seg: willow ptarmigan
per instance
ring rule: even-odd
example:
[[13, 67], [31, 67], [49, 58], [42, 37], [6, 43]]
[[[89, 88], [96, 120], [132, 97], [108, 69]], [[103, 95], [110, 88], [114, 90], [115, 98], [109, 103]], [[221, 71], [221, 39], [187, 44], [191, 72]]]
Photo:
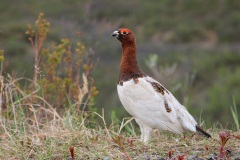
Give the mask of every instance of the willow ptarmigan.
[[118, 94], [121, 102], [126, 110], [133, 116], [140, 127], [141, 133], [141, 141], [146, 142], [150, 140], [152, 129], [167, 130], [179, 134], [186, 131], [197, 132], [206, 136], [207, 137], [212, 137], [200, 128], [197, 123], [184, 106], [180, 104], [176, 98], [162, 85], [159, 82], [148, 76], [140, 70], [136, 58], [136, 43], [134, 33], [128, 29], [122, 28], [118, 30], [113, 32], [111, 36], [116, 36], [122, 45], [122, 57], [120, 65], [120, 72], [119, 79], [117, 87]]

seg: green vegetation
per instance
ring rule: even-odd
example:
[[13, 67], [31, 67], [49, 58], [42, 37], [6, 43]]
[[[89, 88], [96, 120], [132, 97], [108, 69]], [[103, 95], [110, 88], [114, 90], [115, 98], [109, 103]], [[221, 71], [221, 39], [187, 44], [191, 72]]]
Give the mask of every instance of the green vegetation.
[[[240, 157], [239, 145], [240, 67], [240, 53], [239, 48], [240, 36], [240, 4], [238, 0], [206, 1], [197, 0], [189, 1], [175, 1], [171, 0], [155, 1], [135, 1], [127, 2], [106, 0], [100, 1], [71, 1], [56, 0], [44, 1], [27, 1], [20, 3], [12, 1], [0, 1], [0, 19], [2, 23], [0, 27], [0, 150], [0, 159], [65, 159], [74, 155], [76, 159], [150, 159], [168, 158], [173, 157], [177, 159], [198, 157], [203, 158], [229, 157], [234, 158]], [[188, 134], [183, 137], [166, 132], [154, 132], [153, 140], [148, 144], [143, 144], [138, 141], [139, 130], [131, 118], [122, 119], [128, 116], [119, 101], [116, 91], [116, 86], [121, 55], [120, 44], [110, 36], [112, 31], [123, 26], [133, 29], [137, 39], [139, 65], [145, 72], [157, 79], [177, 97], [188, 109], [200, 123], [206, 129], [215, 137], [211, 140], [195, 135]], [[222, 132], [228, 129], [233, 131], [227, 132]], [[44, 16], [41, 12], [45, 13], [47, 20]], [[33, 20], [38, 16], [37, 22]]]
[[[94, 59], [96, 66], [93, 73], [95, 84], [101, 93], [95, 98], [98, 110], [105, 107], [107, 116], [107, 124], [111, 119], [111, 115], [112, 111], [117, 110], [120, 119], [126, 116], [126, 113], [119, 101], [116, 91], [116, 85], [118, 77], [119, 63], [121, 56], [120, 44], [110, 36], [112, 31], [122, 26], [128, 27], [134, 31], [136, 35], [138, 46], [138, 59], [141, 67], [147, 73], [151, 73], [151, 69], [144, 63], [151, 53], [157, 54], [159, 58], [158, 62], [159, 67], [166, 66], [177, 65], [174, 74], [167, 78], [158, 76], [163, 69], [159, 70], [159, 73], [149, 74], [156, 77], [171, 91], [175, 94], [179, 101], [187, 106], [197, 119], [202, 111], [202, 114], [207, 126], [211, 126], [214, 122], [218, 121], [227, 127], [233, 122], [231, 115], [232, 94], [235, 96], [236, 106], [240, 105], [239, 93], [240, 79], [239, 61], [240, 53], [238, 45], [239, 41], [240, 23], [239, 16], [240, 4], [238, 0], [208, 1], [195, 0], [191, 1], [175, 1], [171, 0], [157, 1], [145, 1], [117, 2], [108, 0], [98, 1], [78, 1], [72, 0], [65, 4], [65, 1], [52, 0], [51, 2], [45, 0], [41, 1], [26, 1], [16, 5], [10, 5], [10, 2], [4, 1], [0, 1], [0, 19], [2, 23], [0, 27], [0, 49], [4, 49], [5, 57], [4, 73], [12, 73], [14, 77], [27, 77], [32, 79], [35, 68], [35, 62], [31, 47], [29, 46], [28, 35], [24, 34], [27, 27], [26, 23], [32, 23], [35, 18], [40, 12], [44, 12], [48, 18], [51, 25], [50, 31], [44, 45], [49, 46], [55, 41], [58, 45], [63, 45], [61, 41], [64, 37], [71, 37], [70, 45], [74, 44], [74, 48], [79, 38], [76, 34], [80, 34], [81, 41], [95, 54]], [[182, 85], [187, 82], [187, 76], [194, 76], [190, 85], [186, 90]], [[170, 79], [176, 79], [172, 84], [166, 83]], [[54, 52], [54, 46], [50, 52]], [[173, 85], [182, 86], [182, 87], [171, 86]], [[44, 60], [48, 60], [46, 56]]]
[[[149, 144], [144, 144], [138, 141], [140, 137], [135, 134], [134, 128], [131, 124], [132, 121], [126, 124], [124, 123], [120, 126], [118, 124], [114, 123], [109, 127], [104, 126], [104, 118], [96, 124], [94, 128], [88, 126], [95, 122], [90, 117], [82, 117], [81, 115], [71, 114], [67, 110], [65, 115], [61, 116], [55, 111], [51, 109], [47, 110], [50, 120], [43, 124], [41, 121], [34, 121], [38, 119], [31, 120], [32, 124], [28, 122], [28, 118], [17, 116], [23, 120], [16, 123], [13, 121], [1, 121], [0, 131], [1, 135], [0, 158], [5, 159], [72, 159], [71, 152], [73, 153], [75, 159], [105, 159], [149, 159], [156, 160], [162, 158], [166, 159], [169, 158], [183, 159], [187, 158], [192, 159], [196, 157], [206, 159], [210, 158], [215, 159], [222, 154], [222, 157], [229, 157], [232, 159], [236, 158], [240, 156], [239, 143], [238, 136], [234, 137], [232, 136], [226, 137], [224, 132], [220, 134], [222, 138], [218, 137], [219, 129], [209, 130], [215, 139], [207, 139], [201, 136], [188, 134], [184, 137], [166, 132], [162, 132], [160, 133], [156, 131], [153, 134], [153, 138]], [[124, 125], [130, 129], [132, 133], [120, 131], [120, 129]], [[23, 112], [19, 111], [19, 115], [24, 114]], [[38, 111], [34, 110], [37, 115]], [[102, 116], [94, 113], [97, 116]], [[37, 126], [39, 122], [41, 125]]]
[[240, 128], [240, 120], [238, 116], [238, 113], [236, 105], [235, 99], [233, 96], [233, 107], [231, 107], [231, 111], [233, 119], [235, 124], [236, 130], [239, 130]]

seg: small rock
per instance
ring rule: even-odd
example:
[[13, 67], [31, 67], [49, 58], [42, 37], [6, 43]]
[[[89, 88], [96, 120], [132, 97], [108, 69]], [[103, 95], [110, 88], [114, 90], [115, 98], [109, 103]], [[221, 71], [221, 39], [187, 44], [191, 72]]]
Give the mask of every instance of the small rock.
[[73, 157], [69, 156], [68, 155], [67, 160], [72, 160], [72, 158]]
[[218, 157], [218, 155], [214, 153], [215, 154], [210, 154], [208, 158], [208, 160], [216, 160]]
[[110, 160], [110, 158], [108, 157], [104, 157], [103, 160]]
[[151, 159], [150, 155], [146, 154], [144, 155], [143, 156], [143, 160], [151, 160]]
[[192, 160], [198, 157], [194, 156], [196, 155], [191, 155], [190, 156], [189, 155], [187, 159], [189, 160]]

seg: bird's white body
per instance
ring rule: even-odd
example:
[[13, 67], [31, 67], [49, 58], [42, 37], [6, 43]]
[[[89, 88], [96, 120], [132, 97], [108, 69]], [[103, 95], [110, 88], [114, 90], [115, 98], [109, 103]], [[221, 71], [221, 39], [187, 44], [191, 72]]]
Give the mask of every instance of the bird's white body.
[[[147, 77], [138, 78], [137, 83], [132, 79], [128, 81], [124, 81], [122, 85], [118, 84], [117, 89], [120, 100], [126, 110], [134, 117], [136, 121], [139, 125], [141, 130], [141, 141], [146, 142], [150, 139], [151, 132], [153, 129], [166, 130], [179, 134], [186, 131], [196, 132], [196, 127], [197, 123], [184, 106], [180, 104], [176, 98], [169, 91], [165, 89], [164, 94], [157, 92], [154, 88], [151, 83], [152, 82], [156, 83], [162, 86], [159, 82], [150, 77], [146, 76]], [[168, 112], [165, 105], [165, 104], [167, 102]]]

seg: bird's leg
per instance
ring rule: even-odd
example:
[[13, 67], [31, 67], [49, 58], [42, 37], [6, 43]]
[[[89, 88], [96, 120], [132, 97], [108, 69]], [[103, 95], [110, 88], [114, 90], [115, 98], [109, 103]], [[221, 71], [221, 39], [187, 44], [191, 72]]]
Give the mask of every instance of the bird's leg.
[[143, 132], [143, 142], [145, 143], [149, 141], [151, 137], [151, 134], [153, 129], [149, 127], [145, 126], [144, 125]]
[[141, 135], [140, 141], [145, 143], [149, 141], [151, 137], [151, 133], [153, 129], [143, 124], [142, 122], [135, 118], [136, 121], [140, 127]]
[[139, 126], [140, 127], [141, 135], [140, 141], [143, 142], [144, 142], [144, 131], [143, 126], [141, 122], [140, 120], [139, 122], [139, 120], [135, 118], [135, 119]]
[[143, 135], [144, 131], [143, 129], [140, 125], [141, 136], [140, 141], [143, 142], [144, 140], [144, 133]]

